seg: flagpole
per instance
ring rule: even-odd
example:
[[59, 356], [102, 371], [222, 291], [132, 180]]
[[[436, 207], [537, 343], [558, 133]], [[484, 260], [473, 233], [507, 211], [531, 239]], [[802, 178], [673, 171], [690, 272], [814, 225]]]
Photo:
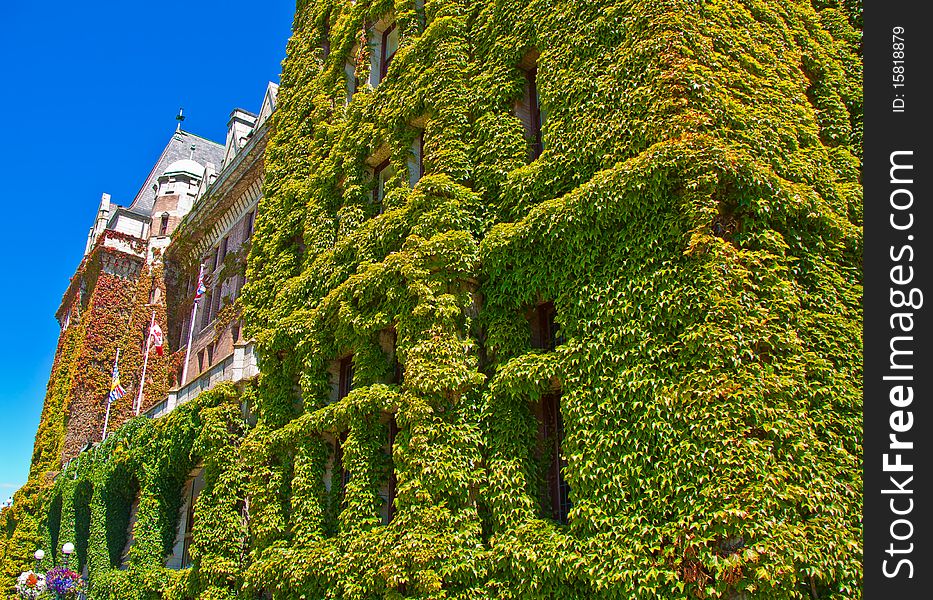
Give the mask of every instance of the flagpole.
[[[109, 419], [110, 411], [112, 403], [111, 397], [108, 393], [108, 399], [107, 408], [105, 416], [105, 420], [103, 428], [102, 437], [102, 441], [106, 440], [107, 430]], [[120, 348], [118, 347], [116, 352], [116, 356], [114, 366], [114, 370], [117, 369], [120, 351]]]
[[[193, 304], [191, 316], [185, 357], [181, 382], [179, 382], [179, 387], [183, 387], [187, 380], [188, 366], [190, 358], [195, 321], [197, 313], [197, 309], [199, 304], [197, 296], [198, 296], [197, 287], [196, 289], [195, 300]], [[200, 264], [198, 280], [196, 287], [202, 281], [204, 265]]]
[[153, 310], [150, 326], [147, 336], [146, 345], [143, 368], [139, 385], [139, 389], [137, 399], [135, 405], [135, 416], [138, 416], [141, 409], [141, 404], [143, 399], [143, 395], [148, 359], [152, 337], [152, 333], [155, 321], [155, 310]]

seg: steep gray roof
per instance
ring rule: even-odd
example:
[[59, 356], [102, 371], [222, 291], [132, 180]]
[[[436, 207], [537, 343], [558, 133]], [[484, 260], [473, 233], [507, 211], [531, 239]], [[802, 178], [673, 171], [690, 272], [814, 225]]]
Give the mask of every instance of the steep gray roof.
[[[150, 217], [155, 199], [155, 192], [152, 186], [169, 165], [176, 161], [191, 158], [203, 166], [210, 162], [217, 168], [222, 164], [225, 146], [183, 130], [179, 130], [174, 133], [128, 209], [132, 212]], [[193, 156], [190, 149], [193, 144], [194, 150]]]

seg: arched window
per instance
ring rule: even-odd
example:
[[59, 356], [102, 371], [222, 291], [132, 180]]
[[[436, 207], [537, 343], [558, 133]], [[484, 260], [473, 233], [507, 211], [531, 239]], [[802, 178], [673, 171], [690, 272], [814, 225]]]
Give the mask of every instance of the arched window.
[[159, 235], [162, 236], [168, 235], [167, 234], [169, 222], [169, 213], [165, 212], [161, 215], [160, 222]]

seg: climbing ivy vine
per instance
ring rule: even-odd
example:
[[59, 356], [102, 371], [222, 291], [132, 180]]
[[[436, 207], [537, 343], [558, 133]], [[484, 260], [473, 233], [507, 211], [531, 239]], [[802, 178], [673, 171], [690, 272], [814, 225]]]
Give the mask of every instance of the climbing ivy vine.
[[[860, 585], [861, 184], [860, 5], [856, 3], [688, 2], [318, 2], [300, 2], [266, 161], [267, 175], [244, 297], [244, 318], [263, 359], [257, 401], [260, 425], [250, 438], [253, 560], [244, 584], [280, 597], [598, 598], [727, 596], [742, 592], [761, 597], [852, 597]], [[537, 490], [535, 401], [560, 389], [572, 509], [566, 527], [545, 519]], [[530, 163], [523, 126], [512, 110], [527, 81], [519, 68], [536, 55], [538, 93], [546, 115], [543, 154]], [[367, 28], [393, 21], [401, 31], [399, 48], [379, 86], [361, 85], [347, 103], [347, 64], [364, 83], [381, 40]], [[550, 353], [533, 349], [527, 311], [543, 301], [554, 301], [563, 343]], [[380, 487], [389, 458], [398, 479], [397, 515], [387, 527], [378, 522]], [[333, 361], [352, 353], [355, 390], [332, 404]], [[394, 169], [381, 207], [371, 203], [372, 168], [386, 155]], [[327, 481], [341, 432], [350, 476], [346, 491]], [[410, 147], [423, 134], [425, 175], [410, 187]], [[394, 413], [401, 432], [387, 457], [385, 418]], [[402, 364], [401, 384], [391, 377], [395, 360]]]
[[[847, 1], [615, 1], [301, 0], [298, 5], [265, 160], [266, 178], [248, 262], [242, 307], [247, 336], [255, 340], [262, 375], [241, 392], [224, 385], [157, 421], [132, 420], [90, 458], [62, 472], [47, 497], [36, 532], [86, 531], [93, 597], [456, 598], [848, 598], [859, 596], [861, 573], [861, 4]], [[571, 507], [567, 525], [551, 521], [542, 502], [536, 402], [559, 390]], [[207, 487], [198, 501], [193, 569], [171, 571], [163, 567], [184, 478], [198, 459], [205, 461]], [[542, 154], [533, 161], [515, 103], [523, 98], [531, 59], [544, 116]], [[533, 348], [528, 312], [542, 302], [554, 302], [561, 341], [552, 351]], [[142, 490], [128, 569], [114, 568], [121, 521], [106, 514], [126, 514], [125, 489]], [[366, 83], [379, 38], [370, 31], [394, 22], [399, 30], [399, 48], [378, 87]], [[381, 204], [373, 203], [374, 167], [387, 157], [392, 168]], [[337, 364], [351, 357], [353, 389], [338, 394]], [[384, 491], [393, 474], [397, 484], [393, 519], [385, 524]], [[422, 138], [424, 173], [411, 173], [413, 142]]]

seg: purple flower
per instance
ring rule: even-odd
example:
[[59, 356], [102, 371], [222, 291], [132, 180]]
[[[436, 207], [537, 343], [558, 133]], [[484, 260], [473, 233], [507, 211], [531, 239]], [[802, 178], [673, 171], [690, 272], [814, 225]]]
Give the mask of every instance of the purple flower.
[[70, 569], [62, 567], [56, 567], [46, 572], [46, 582], [47, 588], [57, 594], [66, 595], [75, 593], [81, 589], [83, 584], [80, 574]]

